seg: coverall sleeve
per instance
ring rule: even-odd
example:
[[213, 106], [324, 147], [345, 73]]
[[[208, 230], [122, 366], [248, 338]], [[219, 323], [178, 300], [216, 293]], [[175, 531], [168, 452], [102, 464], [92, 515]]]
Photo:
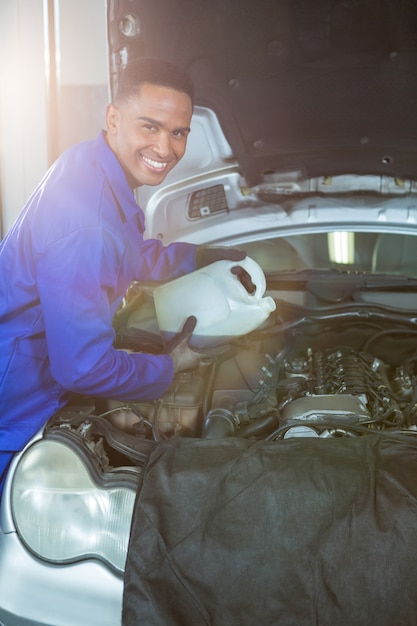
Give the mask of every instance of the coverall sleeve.
[[168, 246], [163, 246], [162, 242], [156, 239], [144, 240], [141, 246], [141, 262], [138, 268], [138, 281], [165, 281], [173, 279], [196, 269], [196, 245], [187, 243], [173, 243]]
[[131, 354], [113, 348], [114, 334], [112, 323], [113, 315], [121, 299], [120, 288], [121, 281], [118, 273], [123, 265], [123, 257], [126, 253], [122, 243], [110, 233], [94, 228], [75, 231], [51, 245], [39, 255], [36, 262], [37, 278], [52, 375], [65, 388], [76, 393], [123, 400], [152, 399], [159, 397], [171, 384], [173, 376], [173, 363], [169, 355]]

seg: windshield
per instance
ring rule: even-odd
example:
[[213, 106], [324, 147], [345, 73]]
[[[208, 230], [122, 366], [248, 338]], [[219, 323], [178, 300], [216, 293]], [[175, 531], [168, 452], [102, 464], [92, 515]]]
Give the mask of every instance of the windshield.
[[417, 237], [406, 234], [345, 231], [344, 232], [314, 233], [273, 238], [244, 244], [247, 253], [259, 263], [267, 274], [280, 271], [308, 269], [349, 271], [376, 274], [381, 273], [417, 277]]

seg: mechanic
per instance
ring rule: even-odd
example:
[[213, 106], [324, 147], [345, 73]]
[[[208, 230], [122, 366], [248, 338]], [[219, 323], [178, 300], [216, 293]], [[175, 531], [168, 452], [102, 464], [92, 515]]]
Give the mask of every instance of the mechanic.
[[0, 487], [13, 454], [21, 449], [43, 424], [75, 394], [118, 400], [150, 400], [159, 397], [171, 384], [174, 373], [198, 364], [200, 356], [186, 343], [194, 326], [188, 324], [162, 355], [116, 350], [113, 318], [132, 281], [166, 281], [220, 259], [242, 260], [247, 253], [231, 248], [206, 248], [184, 243], [174, 243], [166, 247], [158, 240], [144, 240], [145, 218], [134, 197], [134, 189], [143, 185], [159, 185], [185, 153], [192, 114], [194, 90], [192, 80], [182, 68], [160, 59], [143, 58], [128, 65], [123, 72], [115, 100], [106, 107], [106, 129], [95, 139], [71, 147], [57, 159], [33, 193], [0, 246]]

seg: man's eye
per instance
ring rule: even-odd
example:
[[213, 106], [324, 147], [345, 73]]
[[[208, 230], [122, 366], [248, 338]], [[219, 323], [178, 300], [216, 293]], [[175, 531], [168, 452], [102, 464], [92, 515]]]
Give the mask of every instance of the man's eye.
[[146, 124], [144, 127], [147, 131], [151, 132], [155, 132], [157, 130], [156, 126], [150, 124]]
[[173, 136], [176, 138], [182, 138], [187, 136], [188, 132], [189, 131], [179, 130], [173, 132]]

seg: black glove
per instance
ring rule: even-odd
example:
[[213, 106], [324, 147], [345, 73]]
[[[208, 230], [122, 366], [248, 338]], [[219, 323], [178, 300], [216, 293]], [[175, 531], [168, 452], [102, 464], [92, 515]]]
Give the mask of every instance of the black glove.
[[[208, 365], [215, 359], [229, 351], [231, 346], [227, 344], [211, 347], [195, 349], [189, 347], [188, 342], [197, 324], [197, 320], [195, 316], [188, 316], [181, 331], [165, 344], [165, 352], [169, 354], [173, 359], [175, 371], [181, 371], [185, 369], [189, 369], [198, 365]], [[182, 342], [186, 345], [181, 346]]]
[[182, 328], [182, 330], [166, 343], [165, 348], [165, 352], [169, 354], [175, 348], [184, 340], [190, 338], [197, 324], [197, 320], [195, 316], [189, 316], [186, 320]]
[[247, 255], [246, 251], [231, 247], [198, 247], [196, 253], [196, 262], [197, 270], [219, 260], [229, 260], [237, 262], [244, 260]]

